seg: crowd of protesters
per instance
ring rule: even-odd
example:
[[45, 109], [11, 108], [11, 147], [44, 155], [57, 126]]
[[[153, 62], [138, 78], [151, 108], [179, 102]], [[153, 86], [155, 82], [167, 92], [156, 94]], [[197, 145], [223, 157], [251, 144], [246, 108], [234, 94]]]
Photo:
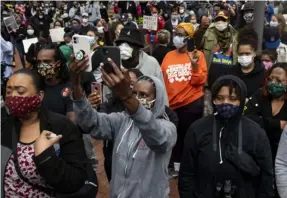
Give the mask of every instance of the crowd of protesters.
[[[98, 162], [92, 139], [103, 140], [104, 166], [110, 185], [110, 198], [168, 198], [170, 194], [169, 180], [178, 179], [178, 190], [181, 198], [248, 198], [287, 197], [287, 1], [265, 1], [265, 17], [261, 19], [264, 26], [263, 42], [254, 27], [255, 1], [224, 1], [28, 1], [1, 1], [1, 178], [1, 197], [10, 198], [58, 197], [89, 198], [96, 197], [99, 188], [96, 173]], [[80, 60], [74, 48], [74, 37], [79, 35], [88, 37], [91, 54], [84, 54]], [[52, 42], [50, 29], [64, 28], [62, 41]], [[157, 29], [144, 29], [145, 16], [154, 16], [157, 24]], [[105, 56], [106, 49], [117, 49], [120, 54], [120, 62]], [[36, 42], [27, 47], [25, 41], [35, 38]], [[7, 23], [7, 18], [15, 20], [13, 25]]]

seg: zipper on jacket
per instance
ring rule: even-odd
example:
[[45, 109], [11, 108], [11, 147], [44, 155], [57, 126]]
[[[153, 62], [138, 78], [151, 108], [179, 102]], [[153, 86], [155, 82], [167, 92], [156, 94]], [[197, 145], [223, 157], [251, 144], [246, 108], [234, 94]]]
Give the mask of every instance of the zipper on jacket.
[[95, 183], [87, 181], [85, 181], [85, 184], [93, 185], [93, 186], [97, 187], [97, 185]]
[[[129, 147], [127, 156], [129, 159], [131, 149], [134, 143], [135, 142], [132, 142]], [[127, 177], [127, 173], [128, 163], [127, 161], [125, 168], [125, 177]]]
[[137, 148], [135, 153], [133, 154], [133, 158], [134, 160], [137, 153], [138, 149], [139, 148]]
[[131, 122], [131, 123], [127, 129], [124, 133], [119, 144], [117, 148], [116, 153], [118, 153], [119, 148], [124, 138], [124, 137], [128, 131], [131, 127], [133, 122]]
[[221, 146], [221, 142], [222, 132], [224, 128], [223, 126], [220, 130], [219, 137], [219, 150], [220, 160], [219, 164], [222, 164], [223, 162], [222, 155]]

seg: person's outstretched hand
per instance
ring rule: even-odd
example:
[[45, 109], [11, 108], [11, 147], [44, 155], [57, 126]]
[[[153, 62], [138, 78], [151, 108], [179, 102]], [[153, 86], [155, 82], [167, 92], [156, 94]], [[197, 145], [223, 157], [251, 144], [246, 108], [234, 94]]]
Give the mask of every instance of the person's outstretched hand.
[[109, 63], [112, 67], [114, 72], [110, 73], [106, 73], [104, 69], [102, 67], [101, 70], [102, 74], [102, 78], [106, 85], [111, 89], [112, 89], [115, 94], [123, 101], [125, 101], [131, 98], [133, 93], [130, 87], [130, 79], [128, 73], [129, 72], [123, 71], [109, 58], [108, 59]]

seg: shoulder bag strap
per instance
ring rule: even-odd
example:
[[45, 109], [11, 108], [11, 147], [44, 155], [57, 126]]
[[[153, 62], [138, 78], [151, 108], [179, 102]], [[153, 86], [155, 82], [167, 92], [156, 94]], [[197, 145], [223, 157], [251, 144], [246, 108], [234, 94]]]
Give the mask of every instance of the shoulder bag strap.
[[238, 154], [241, 154], [242, 150], [242, 122], [240, 118], [238, 129]]
[[213, 117], [213, 133], [212, 131], [213, 139], [213, 151], [216, 152], [217, 150], [217, 126], [215, 117]]
[[18, 162], [18, 155], [17, 150], [18, 136], [16, 132], [15, 127], [13, 127], [12, 134], [12, 151], [14, 158], [13, 162], [14, 162], [15, 169], [19, 177], [25, 182], [31, 186], [39, 190], [40, 191], [45, 193], [51, 196], [54, 195], [54, 191], [51, 189], [46, 188], [41, 186], [36, 185], [30, 182], [21, 172]]

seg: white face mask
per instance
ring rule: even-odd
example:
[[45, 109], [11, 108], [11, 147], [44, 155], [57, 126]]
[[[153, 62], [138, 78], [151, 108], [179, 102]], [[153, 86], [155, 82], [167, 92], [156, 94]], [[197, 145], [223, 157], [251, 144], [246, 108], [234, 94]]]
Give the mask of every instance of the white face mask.
[[185, 9], [179, 9], [179, 13], [182, 14], [185, 12]]
[[270, 26], [272, 27], [276, 27], [280, 24], [278, 22], [270, 21]]
[[238, 56], [238, 62], [241, 66], [245, 68], [249, 67], [253, 60], [253, 56], [252, 55], [246, 56], [242, 55], [244, 56]]
[[125, 43], [122, 43], [119, 47], [122, 61], [123, 60], [127, 60], [131, 58], [132, 56], [133, 48], [130, 47], [129, 44]]
[[83, 23], [88, 23], [88, 19], [86, 18], [84, 18], [82, 19]]
[[228, 27], [228, 23], [223, 21], [219, 21], [215, 22], [215, 28], [219, 31], [223, 31]]
[[184, 42], [185, 37], [179, 36], [175, 36], [173, 39], [173, 43], [176, 48], [179, 49], [183, 47], [184, 45], [185, 47], [186, 42]]
[[27, 32], [28, 35], [33, 35], [34, 34], [34, 30], [32, 29], [28, 29]]
[[104, 33], [104, 29], [103, 31], [104, 27], [97, 27], [98, 32], [100, 33]]
[[63, 18], [67, 18], [68, 17], [68, 13], [64, 13], [62, 16]]

